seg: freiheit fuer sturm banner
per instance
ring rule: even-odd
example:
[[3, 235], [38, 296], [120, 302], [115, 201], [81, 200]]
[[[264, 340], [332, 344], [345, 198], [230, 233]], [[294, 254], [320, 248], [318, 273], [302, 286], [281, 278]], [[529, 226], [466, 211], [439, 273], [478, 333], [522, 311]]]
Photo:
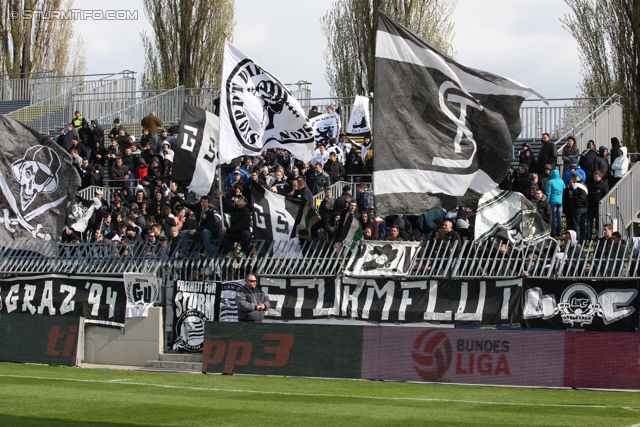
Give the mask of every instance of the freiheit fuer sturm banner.
[[124, 327], [126, 300], [124, 285], [122, 278], [110, 278], [86, 276], [41, 275], [43, 276], [19, 277], [0, 280], [0, 314], [21, 314], [47, 316], [57, 316], [64, 315], [84, 317], [87, 322], [115, 326]]

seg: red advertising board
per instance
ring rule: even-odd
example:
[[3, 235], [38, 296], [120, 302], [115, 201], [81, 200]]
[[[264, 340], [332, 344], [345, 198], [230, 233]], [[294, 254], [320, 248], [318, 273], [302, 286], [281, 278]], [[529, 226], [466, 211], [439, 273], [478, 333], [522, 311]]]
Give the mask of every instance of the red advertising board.
[[592, 332], [577, 333], [567, 332], [565, 340], [565, 386], [580, 388], [635, 389], [640, 389], [640, 334], [634, 333], [614, 333]]
[[407, 381], [429, 381], [463, 383], [538, 386], [562, 386], [564, 363], [564, 332], [546, 331], [520, 331], [465, 329], [381, 328], [369, 327], [365, 329], [362, 368], [362, 378]]

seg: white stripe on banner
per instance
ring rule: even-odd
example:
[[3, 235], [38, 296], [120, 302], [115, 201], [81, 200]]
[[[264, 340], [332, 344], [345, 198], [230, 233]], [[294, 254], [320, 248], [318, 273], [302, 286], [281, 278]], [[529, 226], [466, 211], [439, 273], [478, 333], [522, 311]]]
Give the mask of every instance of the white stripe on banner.
[[214, 181], [215, 176], [218, 163], [217, 155], [219, 135], [219, 118], [209, 111], [205, 111], [206, 117], [205, 126], [202, 135], [202, 140], [195, 167], [194, 173], [188, 189], [199, 195], [203, 195], [208, 194]]
[[476, 94], [499, 95], [510, 95], [526, 98], [535, 92], [512, 79], [502, 78], [522, 87], [522, 89], [508, 88], [470, 74], [447, 62], [436, 52], [418, 46], [414, 43], [399, 36], [393, 35], [383, 31], [378, 31], [376, 42], [376, 57], [384, 58], [397, 61], [419, 65], [438, 70], [457, 83], [470, 96], [468, 92]]
[[376, 195], [400, 193], [418, 193], [445, 194], [459, 197], [464, 195], [468, 188], [482, 194], [496, 188], [499, 183], [494, 182], [484, 171], [480, 170], [471, 174], [464, 175], [415, 169], [393, 169], [395, 170], [374, 171], [375, 191]]

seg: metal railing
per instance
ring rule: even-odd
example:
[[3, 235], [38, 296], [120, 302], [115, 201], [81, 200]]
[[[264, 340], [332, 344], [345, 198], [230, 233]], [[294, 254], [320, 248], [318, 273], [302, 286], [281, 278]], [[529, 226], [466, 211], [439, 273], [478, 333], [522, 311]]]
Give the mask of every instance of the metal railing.
[[97, 118], [98, 122], [102, 124], [111, 124], [115, 118], [119, 118], [122, 126], [126, 128], [129, 134], [138, 136], [142, 134], [142, 128], [140, 121], [152, 110], [156, 112], [156, 116], [164, 123], [174, 123], [179, 121], [185, 99], [185, 89], [182, 85], [173, 89], [167, 90], [156, 95], [140, 99], [137, 103], [122, 109]]
[[640, 197], [636, 192], [640, 187], [640, 161], [632, 166], [616, 185], [611, 188], [609, 192], [600, 201], [598, 211], [600, 224], [604, 224], [609, 223], [613, 224], [615, 230], [621, 231], [623, 235], [628, 234], [629, 228], [640, 212]]

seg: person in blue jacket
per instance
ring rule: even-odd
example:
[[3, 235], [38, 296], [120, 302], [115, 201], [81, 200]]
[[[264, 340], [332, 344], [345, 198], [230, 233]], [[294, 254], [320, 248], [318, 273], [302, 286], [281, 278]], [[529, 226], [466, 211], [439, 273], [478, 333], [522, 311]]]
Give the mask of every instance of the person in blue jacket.
[[563, 173], [563, 179], [565, 186], [568, 185], [570, 179], [573, 172], [577, 172], [580, 178], [584, 183], [586, 180], [586, 174], [584, 170], [579, 166], [578, 158], [572, 158], [570, 168]]
[[[560, 177], [559, 170], [552, 170], [550, 176], [550, 178], [547, 184], [546, 193], [547, 202], [551, 205], [552, 214], [551, 221], [551, 236], [562, 236], [562, 200], [563, 192], [566, 186], [564, 182]], [[567, 172], [571, 173], [571, 168]]]

